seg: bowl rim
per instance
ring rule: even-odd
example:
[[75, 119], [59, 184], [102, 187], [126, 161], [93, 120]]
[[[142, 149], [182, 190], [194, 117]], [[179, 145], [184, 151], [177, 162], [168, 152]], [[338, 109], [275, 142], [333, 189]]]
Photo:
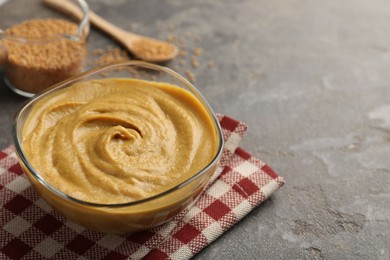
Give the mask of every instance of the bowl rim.
[[79, 23], [77, 23], [77, 34], [59, 34], [46, 37], [34, 37], [16, 36], [8, 35], [5, 30], [0, 28], [0, 39], [2, 38], [11, 41], [21, 43], [27, 43], [31, 44], [36, 43], [45, 43], [60, 40], [65, 38], [66, 39], [77, 42], [83, 41], [86, 37], [88, 35], [90, 23], [89, 20], [89, 14], [90, 10], [89, 6], [85, 0], [73, 0], [78, 3], [81, 10], [82, 16]]
[[[23, 103], [14, 115], [12, 127], [12, 137], [16, 152], [19, 158], [28, 169], [33, 177], [45, 187], [57, 196], [68, 201], [87, 206], [98, 208], [119, 208], [139, 205], [148, 202], [164, 197], [190, 184], [202, 176], [218, 163], [222, 155], [225, 143], [221, 126], [217, 117], [209, 103], [203, 95], [197, 88], [181, 75], [169, 68], [162, 66], [141, 61], [129, 61], [125, 62], [121, 62], [108, 65], [91, 69], [54, 85], [51, 87], [37, 94]], [[130, 202], [123, 203], [105, 204], [85, 201], [72, 197], [57, 189], [42, 178], [30, 163], [23, 151], [21, 141], [18, 136], [18, 120], [23, 112], [39, 99], [61, 88], [65, 85], [71, 85], [84, 78], [111, 68], [119, 67], [120, 66], [136, 66], [166, 72], [184, 84], [192, 91], [196, 98], [200, 100], [206, 110], [211, 116], [216, 128], [217, 138], [219, 142], [219, 146], [213, 159], [201, 170], [194, 175], [175, 186], [167, 190], [143, 199]]]

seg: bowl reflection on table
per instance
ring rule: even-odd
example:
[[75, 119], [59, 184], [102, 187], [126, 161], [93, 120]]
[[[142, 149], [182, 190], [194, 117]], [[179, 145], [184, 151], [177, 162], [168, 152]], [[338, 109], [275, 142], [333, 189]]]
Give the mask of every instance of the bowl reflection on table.
[[[174, 217], [196, 201], [213, 175], [221, 156], [223, 147], [223, 140], [221, 128], [215, 115], [208, 103], [196, 88], [180, 75], [165, 67], [137, 61], [128, 62], [115, 64], [91, 70], [57, 84], [32, 98], [16, 114], [13, 127], [13, 138], [18, 158], [24, 172], [34, 187], [45, 201], [64, 216], [90, 229], [108, 232], [132, 232], [158, 226]], [[135, 74], [138, 79], [166, 83], [180, 87], [188, 91], [199, 101], [210, 120], [215, 136], [216, 151], [211, 162], [206, 165], [203, 169], [174, 186], [153, 196], [130, 202], [113, 204], [105, 204], [86, 201], [67, 195], [50, 184], [36, 171], [27, 157], [22, 145], [23, 131], [26, 121], [35, 105], [50, 94], [70, 87], [75, 83], [102, 78], [116, 78], [133, 79]]]

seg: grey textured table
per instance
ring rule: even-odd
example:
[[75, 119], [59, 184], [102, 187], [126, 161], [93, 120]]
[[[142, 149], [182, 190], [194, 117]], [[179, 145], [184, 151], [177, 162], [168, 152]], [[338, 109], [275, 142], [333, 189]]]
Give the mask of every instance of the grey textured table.
[[[273, 167], [286, 181], [286, 185], [234, 227], [195, 257], [201, 259], [390, 259], [390, 36], [390, 2], [386, 0], [329, 0], [325, 1], [293, 0], [270, 1], [266, 0], [216, 1], [198, 0], [190, 1], [168, 0], [128, 1], [120, 0], [106, 1], [90, 1], [91, 8], [111, 21], [127, 29], [130, 22], [135, 32], [162, 38], [171, 32], [178, 36], [190, 33], [199, 37], [190, 43], [203, 48], [204, 52], [199, 58], [200, 67], [192, 70], [196, 78], [196, 84], [217, 111], [249, 123], [249, 132], [242, 143], [243, 147]], [[12, 93], [4, 85], [0, 85], [0, 149], [4, 148], [12, 143], [10, 132], [12, 116], [24, 99]], [[90, 49], [99, 48], [113, 43], [104, 35], [94, 30], [88, 43]], [[42, 6], [31, 4], [27, 11], [21, 6], [19, 12], [50, 12]], [[9, 14], [0, 13], [0, 23]], [[174, 62], [166, 64], [171, 67], [179, 65]], [[211, 61], [214, 66], [206, 66]]]

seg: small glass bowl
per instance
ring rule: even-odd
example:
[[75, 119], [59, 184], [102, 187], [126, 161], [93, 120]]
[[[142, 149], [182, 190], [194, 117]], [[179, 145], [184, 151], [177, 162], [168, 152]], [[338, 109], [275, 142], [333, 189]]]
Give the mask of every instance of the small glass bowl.
[[[221, 156], [224, 144], [221, 127], [212, 109], [206, 100], [198, 90], [184, 78], [175, 72], [165, 67], [138, 61], [129, 61], [90, 70], [60, 83], [37, 95], [26, 103], [16, 114], [13, 126], [13, 139], [20, 164], [33, 186], [47, 203], [66, 217], [88, 228], [101, 231], [119, 233], [132, 232], [146, 229], [160, 225], [169, 220], [193, 204], [204, 190], [209, 181], [213, 176]], [[190, 92], [203, 106], [212, 122], [217, 150], [211, 162], [199, 172], [176, 186], [157, 195], [133, 202], [118, 204], [100, 204], [87, 202], [68, 196], [45, 181], [34, 168], [26, 157], [21, 144], [24, 125], [32, 109], [37, 102], [49, 94], [71, 86], [75, 83], [99, 78], [136, 78], [144, 80], [167, 83], [178, 86]]]
[[[45, 37], [29, 37], [15, 36], [8, 34], [6, 28], [0, 28], [0, 44], [3, 49], [1, 56], [0, 67], [3, 67], [4, 73], [3, 77], [4, 81], [9, 88], [18, 94], [27, 97], [31, 97], [36, 93], [47, 88], [72, 76], [79, 74], [84, 70], [87, 51], [86, 44], [86, 40], [89, 30], [89, 17], [88, 19], [89, 8], [85, 0], [73, 0], [79, 8], [82, 15], [80, 19], [71, 20], [65, 19], [78, 25], [76, 34], [61, 34]], [[0, 21], [5, 26], [8, 22], [8, 28], [25, 21], [35, 19], [41, 19], [54, 18], [54, 13], [50, 10], [39, 5], [33, 17], [20, 7], [29, 4], [30, 6], [30, 1], [17, 1], [13, 0], [6, 3], [0, 7], [0, 11], [5, 10], [11, 10], [8, 14], [3, 16]], [[31, 5], [35, 6], [34, 1], [31, 1]], [[19, 9], [19, 13], [14, 11]], [[18, 13], [17, 17], [13, 13]], [[9, 24], [10, 20], [14, 24]], [[55, 16], [56, 19], [61, 17]], [[19, 19], [23, 16], [23, 20]]]

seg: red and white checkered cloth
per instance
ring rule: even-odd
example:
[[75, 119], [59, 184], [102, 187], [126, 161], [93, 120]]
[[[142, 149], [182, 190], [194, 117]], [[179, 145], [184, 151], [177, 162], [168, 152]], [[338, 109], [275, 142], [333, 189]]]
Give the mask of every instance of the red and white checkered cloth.
[[261, 203], [283, 184], [284, 180], [280, 177], [268, 166], [238, 146], [248, 126], [243, 123], [222, 115], [218, 115], [223, 131], [225, 142], [225, 148], [213, 182], [199, 199], [194, 206], [163, 225], [150, 230], [127, 235], [108, 234], [89, 230], [64, 218], [44, 202], [34, 190], [23, 173], [17, 161], [13, 145], [0, 152], [0, 259], [113, 259], [188, 259], [204, 248]]

